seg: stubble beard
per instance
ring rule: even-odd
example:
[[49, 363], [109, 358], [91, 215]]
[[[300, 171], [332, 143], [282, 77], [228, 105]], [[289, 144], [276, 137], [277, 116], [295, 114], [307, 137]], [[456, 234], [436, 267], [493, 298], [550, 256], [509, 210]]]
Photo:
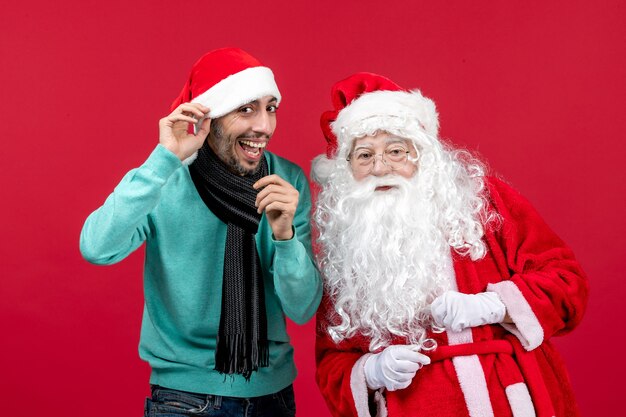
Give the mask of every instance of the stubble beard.
[[230, 171], [237, 175], [244, 176], [256, 174], [261, 169], [261, 164], [257, 163], [253, 168], [244, 167], [239, 161], [235, 152], [235, 146], [238, 146], [237, 143], [238, 138], [226, 135], [219, 118], [211, 123], [210, 131], [208, 140], [212, 141], [215, 147], [215, 152], [218, 157], [227, 167]]

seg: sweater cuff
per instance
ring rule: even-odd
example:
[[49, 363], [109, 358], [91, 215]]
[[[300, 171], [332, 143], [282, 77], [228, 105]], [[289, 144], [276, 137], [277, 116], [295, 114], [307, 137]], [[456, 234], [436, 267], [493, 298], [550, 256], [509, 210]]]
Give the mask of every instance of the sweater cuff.
[[500, 323], [501, 326], [518, 338], [524, 348], [529, 351], [534, 349], [543, 343], [544, 335], [543, 329], [536, 315], [518, 287], [513, 281], [503, 281], [498, 283], [488, 285], [487, 290], [497, 293], [506, 307], [506, 310], [513, 323]]
[[274, 261], [275, 272], [284, 277], [289, 276], [301, 276], [302, 269], [308, 260], [307, 253], [303, 244], [297, 238], [295, 229], [293, 229], [294, 236], [288, 240], [275, 240], [272, 235], [272, 242], [275, 248]]
[[292, 232], [293, 234], [291, 239], [285, 240], [276, 240], [274, 234], [271, 235], [272, 242], [275, 246], [277, 251], [281, 250], [285, 250], [292, 251], [296, 247], [292, 246], [298, 242], [299, 242], [296, 235], [296, 228], [292, 225]]
[[174, 154], [159, 143], [142, 166], [142, 168], [146, 168], [163, 180], [167, 180], [176, 170], [182, 166], [180, 159]]

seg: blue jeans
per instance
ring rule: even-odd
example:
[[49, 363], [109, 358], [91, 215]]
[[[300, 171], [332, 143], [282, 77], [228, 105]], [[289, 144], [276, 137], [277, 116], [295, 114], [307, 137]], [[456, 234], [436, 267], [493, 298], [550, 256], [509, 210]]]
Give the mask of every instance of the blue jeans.
[[295, 407], [294, 394], [292, 385], [276, 393], [258, 397], [244, 398], [222, 396], [185, 392], [152, 385], [152, 397], [146, 399], [144, 417], [180, 417], [185, 416], [216, 417], [270, 417], [274, 416], [295, 417]]

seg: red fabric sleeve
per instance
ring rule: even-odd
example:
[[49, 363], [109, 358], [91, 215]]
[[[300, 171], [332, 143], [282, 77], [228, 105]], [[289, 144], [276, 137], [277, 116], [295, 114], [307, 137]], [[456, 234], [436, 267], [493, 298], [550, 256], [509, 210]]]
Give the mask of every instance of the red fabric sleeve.
[[[489, 182], [491, 201], [502, 217], [502, 226], [495, 235], [502, 253], [496, 257], [502, 256], [511, 275], [510, 280], [495, 284], [490, 284], [488, 290], [498, 292], [515, 324], [520, 334], [533, 334], [536, 339], [542, 339], [524, 345], [530, 351], [552, 336], [569, 332], [581, 321], [588, 301], [588, 280], [570, 248], [551, 230], [527, 200], [505, 183], [492, 177]], [[541, 328], [533, 329], [533, 322], [539, 324]]]
[[329, 303], [328, 297], [324, 296], [317, 314], [316, 355], [316, 381], [331, 413], [334, 417], [345, 416], [357, 416], [357, 413], [351, 387], [351, 372], [356, 363], [365, 353], [347, 341], [335, 344], [327, 334]]

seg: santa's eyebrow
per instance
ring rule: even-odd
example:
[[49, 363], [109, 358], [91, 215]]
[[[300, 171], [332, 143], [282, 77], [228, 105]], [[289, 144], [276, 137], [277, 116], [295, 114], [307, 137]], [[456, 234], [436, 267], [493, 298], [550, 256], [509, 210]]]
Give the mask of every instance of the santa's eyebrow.
[[360, 143], [362, 144], [355, 145], [354, 148], [355, 151], [359, 149], [365, 148], [370, 149], [374, 147], [374, 145], [370, 143]]
[[[401, 138], [397, 137], [399, 138], [394, 138], [386, 139], [384, 143], [385, 146], [387, 146], [399, 143], [405, 145], [407, 141], [406, 139]], [[355, 145], [354, 150], [363, 149], [361, 148], [371, 149], [375, 147], [375, 145], [371, 143], [362, 143], [358, 145]]]
[[408, 140], [408, 139], [397, 136], [390, 136], [385, 139], [386, 144], [401, 143], [405, 144]]

